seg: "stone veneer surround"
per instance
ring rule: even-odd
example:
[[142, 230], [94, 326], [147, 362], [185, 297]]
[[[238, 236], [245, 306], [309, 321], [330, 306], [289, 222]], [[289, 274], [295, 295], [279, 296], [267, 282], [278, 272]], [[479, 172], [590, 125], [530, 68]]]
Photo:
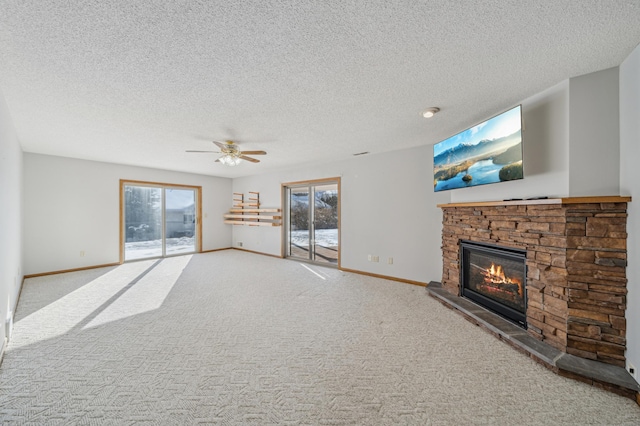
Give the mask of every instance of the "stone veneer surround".
[[439, 204], [443, 211], [442, 249], [443, 253], [442, 287], [451, 294], [460, 295], [460, 265], [459, 242], [465, 240], [527, 250], [527, 330], [530, 335], [564, 352], [584, 358], [624, 367], [626, 342], [626, 228], [626, 208], [631, 197], [579, 197], [537, 200]]

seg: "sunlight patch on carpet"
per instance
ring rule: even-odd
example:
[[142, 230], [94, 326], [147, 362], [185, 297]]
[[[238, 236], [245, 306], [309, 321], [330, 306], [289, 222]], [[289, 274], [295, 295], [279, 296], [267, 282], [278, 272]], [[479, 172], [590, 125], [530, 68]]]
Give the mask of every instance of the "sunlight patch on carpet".
[[87, 324], [83, 329], [87, 329], [136, 315], [155, 310], [161, 307], [163, 303], [192, 257], [192, 255], [166, 258], [150, 271], [117, 299]]
[[26, 329], [37, 329], [38, 333], [31, 336], [31, 339], [23, 341], [15, 341], [10, 349], [14, 350], [20, 347], [66, 334], [97, 310], [116, 294], [121, 291], [137, 277], [152, 266], [155, 260], [149, 260], [124, 264], [89, 282], [85, 285], [25, 317], [15, 322]]
[[321, 275], [317, 272], [312, 269], [306, 265], [302, 263], [299, 264], [309, 271], [315, 275], [323, 280], [326, 280], [326, 278]]

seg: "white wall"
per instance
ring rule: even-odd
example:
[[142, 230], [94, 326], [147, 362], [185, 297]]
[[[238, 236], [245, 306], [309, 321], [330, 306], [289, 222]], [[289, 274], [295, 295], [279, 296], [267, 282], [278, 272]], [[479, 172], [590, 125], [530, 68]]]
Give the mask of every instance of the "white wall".
[[523, 101], [522, 101], [523, 127], [523, 157], [524, 179], [496, 184], [464, 188], [451, 191], [451, 202], [465, 202], [537, 197], [541, 196], [556, 197], [568, 196], [569, 189], [569, 82], [565, 81]]
[[2, 348], [8, 331], [5, 326], [6, 321], [10, 319], [15, 309], [24, 271], [22, 251], [22, 182], [23, 154], [6, 104], [3, 96], [0, 91], [0, 322], [0, 348]]
[[577, 77], [570, 79], [570, 114], [569, 118], [570, 132], [569, 147], [570, 153], [569, 196], [619, 195], [619, 179], [618, 172], [620, 160], [619, 136], [620, 132], [619, 109], [619, 67], [609, 69]]
[[[620, 67], [620, 183], [621, 195], [632, 195], [632, 201], [628, 206], [628, 222], [627, 233], [628, 265], [627, 269], [628, 287], [626, 319], [627, 323], [627, 362], [633, 364], [636, 368], [640, 368], [640, 169], [639, 165], [640, 157], [640, 45], [632, 53], [623, 63]], [[640, 373], [636, 377], [640, 381]]]
[[[119, 214], [119, 179], [202, 186], [203, 240], [203, 251], [229, 247], [231, 242], [231, 232], [228, 226], [224, 225], [222, 216], [228, 210], [231, 188], [230, 179], [89, 161], [52, 156], [24, 153], [24, 245], [25, 251], [24, 274], [33, 274], [119, 262], [120, 221]], [[80, 256], [81, 251], [85, 251], [85, 256]]]
[[[441, 279], [441, 229], [442, 215], [436, 204], [449, 202], [449, 195], [445, 193], [434, 194], [432, 187], [432, 146], [415, 148], [382, 154], [369, 155], [331, 164], [303, 168], [277, 173], [234, 179], [233, 192], [259, 191], [264, 207], [279, 207], [281, 203], [281, 184], [306, 180], [341, 177], [341, 264], [343, 268], [423, 282]], [[276, 255], [281, 255], [281, 228], [264, 228], [235, 226], [233, 233], [234, 246], [241, 240], [245, 249]], [[367, 254], [380, 256], [380, 263], [374, 263], [367, 260]], [[393, 266], [387, 263], [388, 257], [394, 257]]]
[[482, 201], [543, 196], [552, 197], [618, 195], [620, 183], [618, 173], [620, 163], [619, 132], [619, 69], [616, 67], [567, 80], [541, 93], [522, 101], [523, 123], [524, 179], [492, 185], [465, 188], [452, 191], [452, 202]]

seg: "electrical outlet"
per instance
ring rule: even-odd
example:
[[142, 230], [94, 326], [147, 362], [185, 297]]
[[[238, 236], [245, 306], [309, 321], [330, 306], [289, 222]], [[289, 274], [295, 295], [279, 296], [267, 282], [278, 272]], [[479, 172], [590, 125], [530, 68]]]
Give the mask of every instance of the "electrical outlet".
[[82, 250], [80, 252], [80, 257], [84, 257], [85, 256], [85, 252], [86, 251]]
[[637, 379], [637, 370], [633, 364], [629, 363], [627, 365], [627, 370], [631, 376], [635, 379]]
[[388, 264], [391, 265], [393, 264], [393, 257], [389, 257], [388, 260]]
[[373, 256], [373, 262], [379, 262], [379, 256]]

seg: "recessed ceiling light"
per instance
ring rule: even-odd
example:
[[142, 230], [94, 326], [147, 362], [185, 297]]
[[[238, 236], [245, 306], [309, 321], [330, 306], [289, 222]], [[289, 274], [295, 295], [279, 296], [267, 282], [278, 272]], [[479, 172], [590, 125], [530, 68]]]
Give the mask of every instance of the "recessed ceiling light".
[[433, 117], [436, 113], [440, 111], [440, 108], [436, 107], [432, 107], [425, 110], [421, 113], [424, 118], [429, 118]]

